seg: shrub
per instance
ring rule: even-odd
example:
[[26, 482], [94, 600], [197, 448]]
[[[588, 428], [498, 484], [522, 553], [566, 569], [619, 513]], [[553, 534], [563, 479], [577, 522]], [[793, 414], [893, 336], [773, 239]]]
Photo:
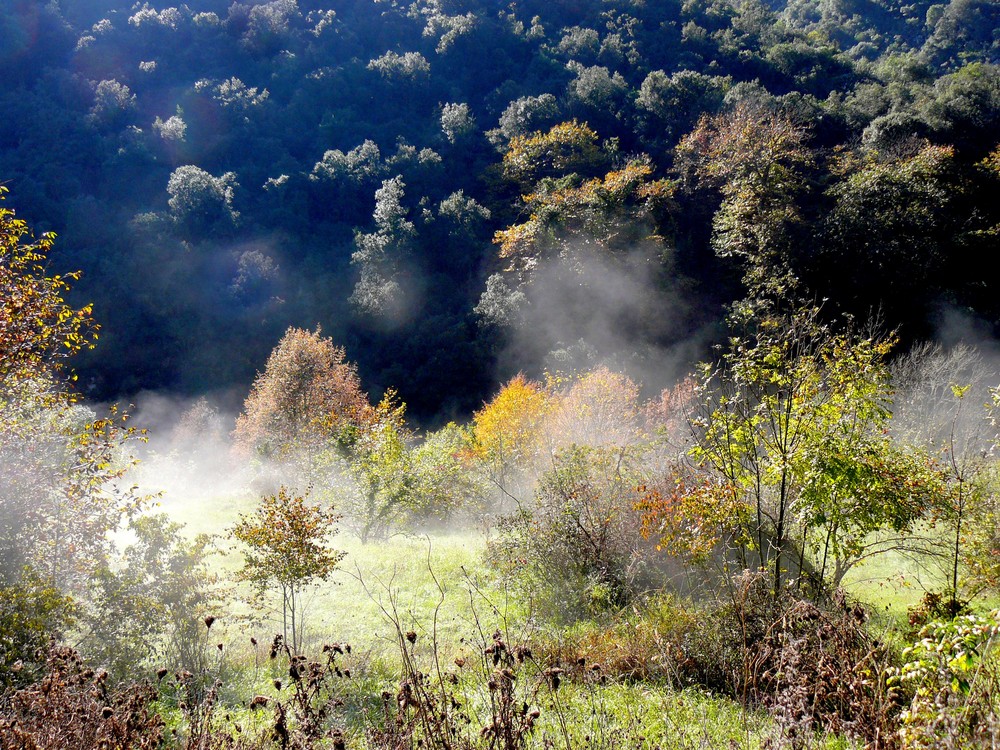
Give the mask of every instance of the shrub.
[[116, 689], [109, 685], [108, 673], [87, 667], [75, 650], [52, 643], [47, 652], [44, 675], [37, 682], [14, 693], [0, 705], [0, 748], [7, 750], [29, 748], [33, 750], [58, 750], [64, 748], [79, 750], [152, 750], [161, 747], [163, 736], [163, 721], [153, 710], [158, 693], [149, 682], [134, 683]]
[[182, 525], [170, 521], [164, 513], [133, 518], [129, 527], [136, 537], [114, 564], [109, 562], [94, 571], [88, 599], [81, 607], [80, 621], [84, 631], [80, 648], [90, 661], [108, 669], [114, 679], [126, 679], [137, 667], [148, 666], [155, 655], [173, 668], [199, 672], [205, 669], [204, 648], [207, 642], [203, 618], [217, 614], [221, 604], [217, 577], [209, 570], [207, 559], [210, 539], [203, 534], [188, 542], [181, 534]]
[[498, 537], [489, 544], [488, 554], [492, 563], [508, 574], [514, 576], [536, 596], [548, 602], [551, 613], [572, 619], [585, 613], [616, 609], [626, 605], [652, 578], [652, 570], [646, 565], [638, 515], [634, 508], [634, 488], [638, 483], [631, 466], [637, 456], [631, 448], [593, 448], [573, 446], [556, 455], [552, 468], [542, 476], [532, 509], [524, 508], [497, 521]]
[[967, 614], [946, 620], [933, 620], [920, 629], [916, 643], [904, 650], [906, 661], [894, 674], [894, 682], [904, 689], [912, 690], [912, 698], [902, 711], [900, 737], [906, 748], [970, 748], [995, 746], [1000, 739], [1000, 716], [996, 699], [1000, 692], [1000, 673], [995, 649], [1000, 628], [1000, 610], [986, 615]]
[[38, 654], [44, 655], [49, 633], [56, 632], [69, 624], [72, 612], [72, 600], [64, 596], [29, 569], [24, 572], [18, 582], [0, 583], [0, 688], [26, 684], [35, 678], [38, 665], [35, 660]]

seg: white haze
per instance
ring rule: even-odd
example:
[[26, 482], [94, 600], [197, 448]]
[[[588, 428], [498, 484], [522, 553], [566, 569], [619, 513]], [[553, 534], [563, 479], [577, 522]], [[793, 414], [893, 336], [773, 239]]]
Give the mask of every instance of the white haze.
[[[941, 313], [934, 341], [918, 344], [894, 360], [892, 367], [894, 393], [892, 428], [896, 435], [937, 452], [951, 444], [957, 459], [970, 460], [973, 455], [985, 456], [992, 448], [995, 432], [989, 424], [987, 406], [990, 400], [990, 389], [1000, 384], [1000, 345], [989, 333], [984, 323], [954, 308], [944, 308]], [[955, 389], [966, 389], [960, 399]]]
[[230, 437], [236, 415], [223, 413], [207, 398], [189, 398], [159, 393], [145, 392], [137, 395], [130, 423], [133, 427], [146, 430], [148, 441], [138, 452], [139, 463], [127, 480], [139, 484], [141, 492], [158, 495], [159, 509], [169, 512], [171, 505], [178, 502], [197, 503], [246, 492], [251, 483], [251, 472], [247, 462], [233, 454]]
[[[136, 397], [128, 424], [147, 431], [147, 443], [133, 451], [139, 461], [123, 481], [138, 486], [141, 493], [151, 497], [150, 512], [179, 513], [185, 518], [195, 518], [201, 531], [202, 509], [214, 517], [236, 519], [236, 514], [230, 506], [246, 507], [246, 500], [276, 493], [282, 485], [296, 493], [308, 493], [311, 500], [349, 514], [361, 492], [349, 473], [347, 461], [330, 454], [317, 461], [315, 454], [305, 452], [293, 454], [287, 462], [269, 461], [243, 455], [234, 449], [232, 435], [237, 415], [221, 411], [208, 397], [192, 398], [145, 391]], [[347, 531], [357, 529], [350, 517], [344, 517], [342, 525]]]
[[530, 371], [572, 372], [590, 369], [602, 364], [626, 372], [650, 393], [671, 385], [686, 375], [697, 360], [705, 355], [708, 339], [707, 330], [691, 330], [691, 311], [687, 294], [678, 282], [664, 273], [658, 253], [664, 252], [662, 247], [649, 242], [620, 257], [584, 244], [568, 249], [559, 259], [543, 262], [533, 272], [531, 282], [524, 289], [529, 302], [523, 310], [524, 322], [516, 329], [500, 363], [500, 372]]

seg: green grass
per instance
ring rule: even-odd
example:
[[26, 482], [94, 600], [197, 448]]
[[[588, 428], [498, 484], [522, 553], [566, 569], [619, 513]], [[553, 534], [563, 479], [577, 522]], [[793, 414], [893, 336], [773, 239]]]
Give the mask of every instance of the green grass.
[[[942, 593], [950, 587], [949, 562], [943, 557], [888, 551], [871, 558], [851, 569], [843, 580], [843, 587], [849, 594], [865, 604], [871, 609], [898, 622], [905, 622], [908, 610], [918, 607], [927, 592]], [[914, 534], [915, 539], [922, 535], [928, 540], [937, 532], [931, 529], [923, 529]], [[941, 549], [946, 550], [948, 545], [946, 540]]]
[[[332, 546], [347, 553], [337, 570], [325, 581], [319, 582], [308, 591], [305, 603], [307, 637], [314, 645], [331, 640], [354, 642], [375, 653], [395, 646], [395, 629], [387, 615], [395, 611], [404, 630], [411, 629], [429, 637], [436, 626], [438, 640], [453, 650], [459, 648], [462, 637], [468, 638], [478, 616], [493, 622], [523, 623], [529, 614], [482, 563], [483, 535], [469, 530], [423, 536], [399, 536], [362, 543], [355, 535], [343, 530], [329, 540]], [[216, 535], [217, 554], [210, 559], [215, 572], [225, 576], [234, 573], [242, 564], [242, 557], [233, 542], [225, 538], [226, 531], [242, 515], [256, 508], [256, 499], [248, 493], [211, 498], [162, 496], [153, 511], [167, 513], [172, 519], [184, 525], [184, 533], [190, 536], [202, 533]], [[247, 632], [263, 642], [281, 630], [278, 612], [252, 611], [235, 600], [232, 609], [241, 619], [253, 615], [263, 620]], [[238, 586], [234, 589], [237, 601], [250, 592]], [[271, 604], [276, 607], [279, 601], [272, 597]]]
[[[511, 642], [536, 636], [539, 619], [529, 603], [520, 600], [482, 560], [485, 538], [477, 531], [464, 530], [423, 536], [398, 536], [365, 544], [344, 530], [330, 542], [347, 553], [338, 570], [309, 594], [306, 609], [307, 651], [316, 654], [324, 642], [350, 642], [354, 651], [344, 662], [354, 672], [343, 711], [353, 746], [365, 747], [365, 717], [379, 713], [381, 690], [398, 690], [400, 656], [395, 625], [418, 634], [414, 652], [427, 670], [435, 657], [448, 669], [459, 655], [474, 660], [477, 648], [497, 628], [509, 633]], [[765, 713], [746, 711], [734, 701], [693, 688], [681, 690], [653, 681], [608, 681], [604, 683], [566, 681], [555, 696], [543, 690], [536, 694], [541, 713], [529, 747], [648, 748], [761, 748], [776, 729]], [[281, 663], [268, 660], [268, 643], [281, 626], [274, 613], [252, 610], [240, 600], [245, 592], [236, 587], [210, 637], [225, 644], [216, 664], [227, 685], [222, 697], [245, 724], [260, 719], [245, 714], [238, 704], [256, 693], [274, 694], [273, 679], [282, 675]], [[240, 568], [241, 556], [223, 536], [240, 514], [253, 511], [257, 502], [250, 493], [233, 493], [216, 498], [162, 496], [156, 509], [185, 525], [185, 534], [219, 534], [219, 554], [211, 559], [216, 572], [226, 575]], [[919, 585], [897, 585], [898, 563], [879, 561], [851, 573], [850, 590], [874, 606], [887, 603], [893, 612], [902, 612], [922, 595]], [[817, 746], [834, 749], [852, 747], [841, 737], [819, 737]], [[481, 684], [462, 687], [478, 694], [481, 719], [488, 697]], [[259, 642], [255, 649], [249, 642], [252, 635]]]

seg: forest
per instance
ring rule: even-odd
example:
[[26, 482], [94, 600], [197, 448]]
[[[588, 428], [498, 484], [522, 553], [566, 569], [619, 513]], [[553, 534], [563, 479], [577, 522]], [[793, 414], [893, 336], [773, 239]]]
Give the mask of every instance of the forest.
[[1000, 744], [1000, 355], [1000, 280], [987, 269], [1000, 246], [1000, 6], [988, 0], [901, 3], [897, 0], [520, 0], [501, 6], [476, 0], [195, 0], [177, 7], [103, 0], [10, 0], [0, 17], [0, 387], [0, 748], [504, 748], [980, 748]]

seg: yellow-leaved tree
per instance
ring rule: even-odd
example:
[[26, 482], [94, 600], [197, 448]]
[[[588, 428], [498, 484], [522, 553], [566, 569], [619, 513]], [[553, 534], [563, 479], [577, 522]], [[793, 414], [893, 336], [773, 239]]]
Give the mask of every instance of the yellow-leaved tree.
[[[48, 276], [45, 269], [45, 260], [54, 242], [54, 234], [47, 233], [35, 239], [26, 222], [17, 218], [15, 211], [0, 204], [0, 382], [6, 388], [12, 387], [17, 380], [34, 378], [61, 368], [65, 360], [84, 347], [90, 347], [96, 339], [97, 328], [92, 317], [92, 308], [88, 305], [75, 310], [65, 302], [64, 297], [80, 273]], [[7, 189], [0, 185], [0, 200], [4, 200]]]
[[541, 384], [527, 379], [522, 373], [509, 381], [492, 400], [473, 416], [472, 452], [488, 481], [500, 495], [500, 505], [512, 503], [519, 505], [525, 501], [533, 486], [534, 473], [545, 451], [544, 423], [553, 406], [553, 397]]
[[[8, 668], [20, 659], [29, 664], [51, 631], [57, 631], [66, 620], [69, 598], [84, 591], [92, 571], [105, 560], [113, 548], [109, 533], [142, 503], [134, 490], [116, 483], [131, 464], [122, 450], [126, 440], [139, 435], [121, 424], [126, 417], [113, 411], [104, 419], [80, 405], [68, 382], [67, 360], [82, 348], [93, 346], [97, 330], [90, 305], [74, 309], [64, 298], [78, 274], [48, 275], [45, 262], [55, 237], [49, 233], [36, 238], [14, 210], [0, 204], [0, 643], [0, 684], [27, 677], [29, 669], [16, 676]], [[6, 189], [0, 186], [0, 201], [5, 199]]]

